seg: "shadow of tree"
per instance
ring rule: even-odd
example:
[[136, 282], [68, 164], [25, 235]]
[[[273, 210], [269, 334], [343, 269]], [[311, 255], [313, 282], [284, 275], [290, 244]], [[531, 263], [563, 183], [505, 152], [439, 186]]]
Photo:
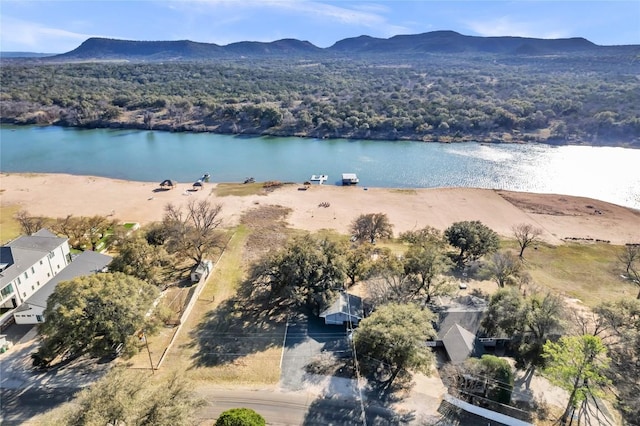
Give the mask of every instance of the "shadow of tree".
[[264, 309], [264, 306], [253, 304], [239, 298], [232, 298], [225, 301], [215, 309], [208, 312], [203, 320], [191, 333], [193, 339], [190, 347], [197, 346], [197, 352], [193, 355], [195, 366], [211, 367], [233, 362], [237, 359], [281, 345], [287, 316], [279, 309]]
[[[304, 426], [321, 426], [330, 425], [339, 426], [344, 425], [365, 424], [362, 420], [362, 407], [359, 401], [354, 399], [350, 400], [337, 399], [333, 398], [319, 398], [310, 405], [303, 423]], [[386, 406], [374, 404], [365, 404], [366, 425], [386, 426], [405, 424], [412, 419], [412, 415], [408, 414], [404, 416], [399, 415]]]

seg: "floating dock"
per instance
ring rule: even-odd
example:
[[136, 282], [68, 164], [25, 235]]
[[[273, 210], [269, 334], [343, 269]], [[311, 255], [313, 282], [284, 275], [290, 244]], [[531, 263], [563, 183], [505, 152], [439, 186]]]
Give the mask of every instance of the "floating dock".
[[312, 175], [310, 179], [308, 180], [311, 182], [317, 182], [318, 184], [322, 184], [328, 180], [328, 175], [321, 174], [323, 175]]

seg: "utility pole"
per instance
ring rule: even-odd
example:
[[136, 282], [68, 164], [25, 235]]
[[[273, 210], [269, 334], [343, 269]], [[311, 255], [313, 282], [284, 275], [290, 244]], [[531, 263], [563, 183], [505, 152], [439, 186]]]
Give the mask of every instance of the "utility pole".
[[148, 353], [151, 371], [152, 371], [152, 375], [155, 374], [151, 355], [150, 350], [148, 345], [148, 341], [144, 330], [142, 330], [139, 335], [140, 340], [141, 339], [144, 339], [145, 345]]

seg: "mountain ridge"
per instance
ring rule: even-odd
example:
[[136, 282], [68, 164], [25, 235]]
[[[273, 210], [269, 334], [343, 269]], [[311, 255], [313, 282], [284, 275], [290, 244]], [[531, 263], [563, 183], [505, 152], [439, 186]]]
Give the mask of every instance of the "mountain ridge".
[[77, 48], [65, 53], [48, 58], [52, 60], [84, 60], [97, 59], [148, 60], [202, 60], [222, 58], [245, 57], [342, 55], [357, 54], [430, 54], [480, 53], [518, 55], [567, 54], [585, 52], [599, 52], [605, 50], [631, 49], [640, 51], [640, 45], [612, 46], [599, 46], [584, 38], [578, 37], [571, 38], [545, 39], [513, 36], [485, 37], [463, 35], [453, 31], [434, 31], [418, 34], [398, 35], [387, 38], [378, 38], [365, 35], [340, 40], [326, 48], [317, 47], [308, 41], [287, 38], [269, 42], [243, 41], [222, 45], [185, 40], [167, 41], [148, 41], [126, 40], [93, 37], [86, 40]]

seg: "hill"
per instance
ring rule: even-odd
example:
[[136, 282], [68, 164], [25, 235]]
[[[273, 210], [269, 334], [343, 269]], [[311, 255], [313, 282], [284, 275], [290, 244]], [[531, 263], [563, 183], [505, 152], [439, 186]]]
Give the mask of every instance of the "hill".
[[399, 35], [386, 39], [363, 36], [341, 40], [327, 48], [320, 48], [307, 41], [292, 39], [284, 39], [271, 42], [261, 42], [243, 41], [222, 46], [211, 43], [202, 43], [185, 40], [179, 41], [137, 41], [100, 38], [91, 38], [82, 43], [79, 47], [69, 52], [55, 56], [55, 60], [118, 60], [173, 61], [206, 60], [222, 58], [336, 55], [440, 53], [438, 54], [469, 53], [485, 53], [509, 55], [536, 55], [609, 52], [614, 51], [640, 50], [639, 46], [599, 46], [583, 38], [545, 39], [518, 37], [480, 37], [463, 35], [453, 31], [436, 31], [413, 35]]

